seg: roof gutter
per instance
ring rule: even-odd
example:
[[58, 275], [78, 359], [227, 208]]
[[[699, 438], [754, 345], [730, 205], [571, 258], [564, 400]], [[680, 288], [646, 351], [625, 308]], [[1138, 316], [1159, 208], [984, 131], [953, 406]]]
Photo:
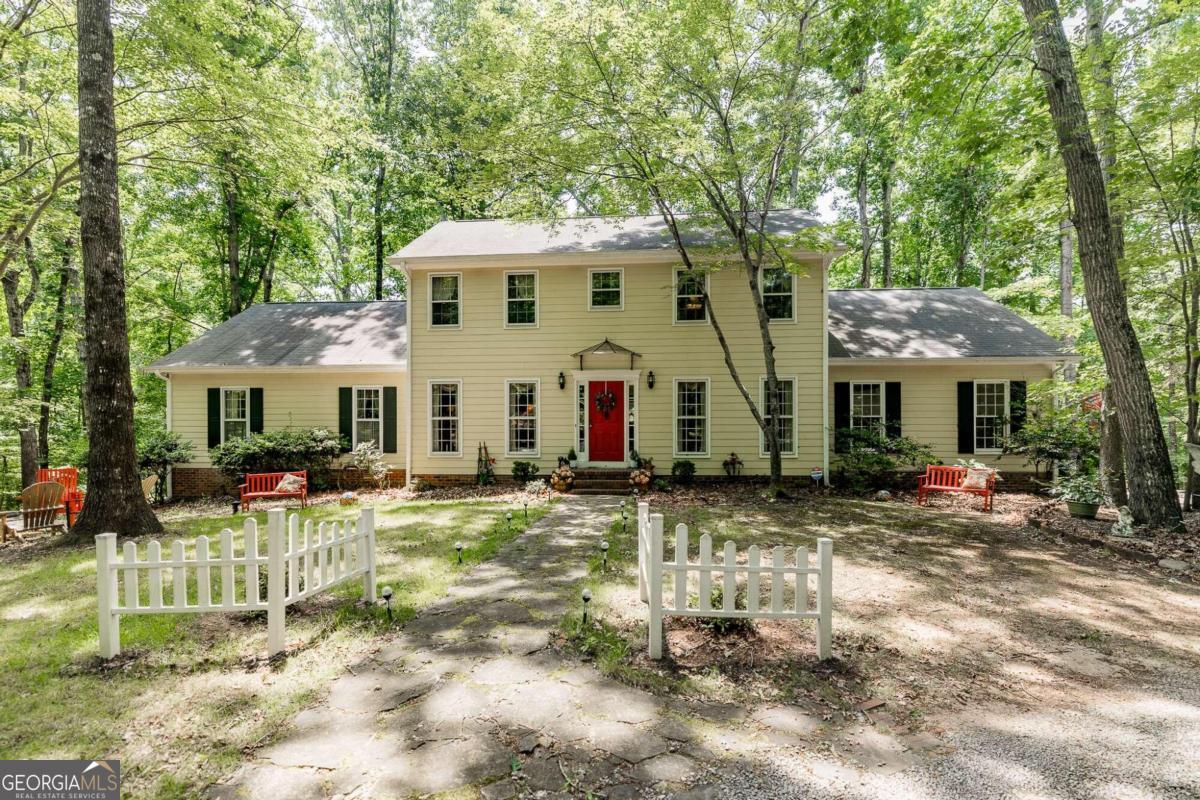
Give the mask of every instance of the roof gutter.
[[1082, 359], [1078, 354], [1066, 354], [1055, 356], [974, 357], [970, 356], [933, 357], [829, 357], [829, 365], [834, 366], [922, 365], [952, 365], [975, 364], [1004, 365], [1077, 363]]

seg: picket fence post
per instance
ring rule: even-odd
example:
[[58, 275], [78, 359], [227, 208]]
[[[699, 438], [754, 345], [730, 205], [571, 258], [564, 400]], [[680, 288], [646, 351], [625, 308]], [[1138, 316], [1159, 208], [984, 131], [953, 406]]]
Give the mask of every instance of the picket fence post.
[[817, 652], [819, 660], [825, 660], [831, 657], [832, 624], [832, 540], [828, 538], [819, 538], [817, 544], [817, 558], [819, 570], [817, 600]]
[[646, 543], [647, 527], [649, 523], [649, 503], [641, 500], [637, 505], [638, 568], [639, 595], [643, 603], [648, 602], [648, 584], [646, 570]]
[[650, 539], [648, 571], [649, 627], [649, 654], [651, 659], [661, 659], [663, 655], [662, 581], [663, 557], [663, 530], [664, 520], [662, 514], [652, 514], [650, 518]]
[[119, 617], [114, 610], [117, 598], [117, 577], [115, 567], [117, 554], [115, 533], [103, 533], [95, 537], [97, 553], [97, 586], [99, 617], [100, 654], [103, 659], [110, 659], [120, 654]]
[[369, 507], [362, 510], [360, 516], [360, 532], [364, 534], [359, 541], [360, 554], [365, 552], [365, 559], [366, 571], [363, 577], [363, 584], [364, 600], [368, 603], [374, 603], [376, 599], [375, 531], [374, 507]]
[[[268, 511], [267, 574], [268, 656], [273, 656], [285, 650], [285, 625], [286, 607], [285, 600], [286, 586], [284, 572], [284, 555], [285, 511], [281, 509], [272, 509]], [[257, 587], [247, 586], [247, 598], [250, 591], [257, 591]]]

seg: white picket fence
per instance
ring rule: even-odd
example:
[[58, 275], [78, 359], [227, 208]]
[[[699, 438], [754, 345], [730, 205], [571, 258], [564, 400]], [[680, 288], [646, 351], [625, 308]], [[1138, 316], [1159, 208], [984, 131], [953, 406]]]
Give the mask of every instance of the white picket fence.
[[[638, 503], [637, 517], [639, 592], [649, 608], [649, 653], [653, 660], [663, 656], [663, 618], [670, 615], [713, 618], [773, 619], [812, 619], [816, 621], [818, 658], [827, 659], [831, 654], [832, 624], [832, 539], [817, 539], [816, 565], [811, 567], [808, 548], [770, 548], [770, 563], [762, 564], [762, 552], [756, 545], [748, 548], [744, 562], [740, 564], [735, 542], [725, 541], [721, 563], [713, 563], [712, 538], [706, 533], [699, 538], [699, 561], [689, 562], [689, 533], [686, 524], [676, 526], [674, 560], [664, 561], [663, 515], [650, 513], [648, 503]], [[664, 574], [672, 574], [671, 606], [664, 606]], [[712, 602], [714, 573], [722, 592], [720, 608], [714, 608]], [[815, 607], [810, 607], [810, 576], [815, 576]], [[696, 605], [689, 603], [689, 584], [696, 587]], [[744, 602], [738, 603], [740, 587], [744, 587]], [[769, 599], [764, 603], [763, 588], [769, 588]], [[794, 553], [793, 563], [787, 564], [789, 552]]]
[[[212, 557], [209, 536], [197, 536], [190, 549], [181, 539], [171, 543], [170, 556], [164, 560], [160, 541], [147, 542], [145, 559], [139, 561], [137, 544], [126, 541], [119, 557], [115, 533], [96, 535], [100, 652], [105, 659], [120, 653], [120, 616], [137, 614], [235, 612], [266, 610], [268, 618], [268, 651], [271, 656], [284, 650], [286, 606], [361, 576], [365, 601], [375, 601], [375, 531], [374, 508], [364, 508], [356, 520], [313, 523], [277, 509], [268, 511], [266, 555], [261, 554], [257, 521], [250, 517], [244, 521], [242, 553], [234, 555], [233, 530], [225, 529], [219, 533], [219, 555]], [[265, 598], [259, 575], [266, 568]], [[213, 588], [214, 575], [220, 578], [215, 598]]]

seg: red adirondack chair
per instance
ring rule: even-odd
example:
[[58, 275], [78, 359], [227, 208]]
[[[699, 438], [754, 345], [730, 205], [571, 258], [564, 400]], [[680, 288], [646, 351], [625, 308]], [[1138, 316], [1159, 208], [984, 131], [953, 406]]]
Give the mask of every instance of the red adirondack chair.
[[52, 482], [61, 484], [64, 488], [63, 504], [69, 528], [73, 525], [74, 519], [82, 509], [86, 493], [78, 489], [78, 469], [70, 466], [54, 468], [40, 468], [37, 473], [37, 483]]

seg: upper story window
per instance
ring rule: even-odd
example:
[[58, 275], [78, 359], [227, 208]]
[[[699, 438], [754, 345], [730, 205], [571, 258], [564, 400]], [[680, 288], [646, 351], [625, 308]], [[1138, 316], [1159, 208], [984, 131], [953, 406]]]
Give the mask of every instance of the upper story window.
[[795, 277], [783, 267], [763, 269], [760, 274], [762, 299], [767, 316], [771, 320], [790, 321], [794, 319], [794, 285]]
[[623, 269], [596, 269], [589, 271], [589, 310], [621, 310], [623, 306]]
[[1009, 400], [1008, 381], [976, 381], [975, 386], [975, 452], [998, 451], [1001, 446], [1001, 441], [1006, 433]]
[[703, 322], [707, 319], [704, 293], [706, 277], [691, 270], [678, 268], [675, 272], [675, 322]]
[[461, 289], [462, 275], [457, 273], [449, 274], [434, 274], [430, 276], [430, 327], [461, 327]]
[[373, 442], [378, 449], [382, 449], [382, 387], [356, 387], [354, 404], [355, 416], [353, 429], [354, 447], [367, 442]]
[[884, 393], [883, 382], [852, 382], [851, 387], [851, 414], [850, 418], [851, 428], [873, 429], [881, 433], [884, 429], [885, 416], [884, 407]]
[[536, 272], [507, 272], [505, 276], [505, 326], [537, 326], [537, 289], [538, 277]]
[[249, 402], [249, 388], [222, 388], [222, 441], [243, 438], [247, 438], [249, 434], [248, 414]]

